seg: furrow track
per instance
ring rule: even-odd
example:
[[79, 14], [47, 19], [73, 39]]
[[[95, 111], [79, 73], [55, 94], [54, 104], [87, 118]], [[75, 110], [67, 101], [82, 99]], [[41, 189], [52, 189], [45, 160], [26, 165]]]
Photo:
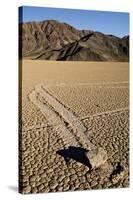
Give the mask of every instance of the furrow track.
[[89, 149], [89, 150], [97, 148], [89, 141], [88, 137], [86, 137], [85, 133], [86, 129], [85, 127], [78, 117], [75, 115], [69, 110], [53, 96], [48, 92], [48, 91], [43, 85], [39, 84], [40, 85], [36, 85], [35, 88], [29, 95], [30, 100], [35, 104], [37, 108], [39, 108], [42, 113], [47, 119], [50, 125], [51, 124], [52, 125], [57, 133], [58, 137], [60, 137], [63, 139], [65, 147], [66, 146], [67, 147], [71, 145], [76, 146], [80, 146]]
[[122, 112], [130, 110], [129, 109], [129, 107], [123, 107], [125, 108], [121, 108], [117, 109], [104, 112], [101, 112], [96, 114], [85, 116], [79, 119], [81, 119], [82, 120], [95, 117], [103, 115], [107, 115], [112, 114], [118, 112]]

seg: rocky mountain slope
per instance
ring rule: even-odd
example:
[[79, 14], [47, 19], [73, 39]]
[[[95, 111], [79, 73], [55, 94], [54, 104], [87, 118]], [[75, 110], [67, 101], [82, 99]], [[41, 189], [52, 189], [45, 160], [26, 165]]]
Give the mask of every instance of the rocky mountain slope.
[[40, 22], [31, 22], [19, 24], [19, 34], [20, 50], [22, 47], [22, 57], [27, 58], [33, 59], [54, 60], [63, 60], [86, 61], [129, 61], [129, 36], [124, 36], [126, 37], [121, 38], [111, 35], [106, 35], [102, 33], [89, 30], [78, 30], [71, 26], [65, 23], [61, 23], [57, 21], [53, 20], [48, 20]]

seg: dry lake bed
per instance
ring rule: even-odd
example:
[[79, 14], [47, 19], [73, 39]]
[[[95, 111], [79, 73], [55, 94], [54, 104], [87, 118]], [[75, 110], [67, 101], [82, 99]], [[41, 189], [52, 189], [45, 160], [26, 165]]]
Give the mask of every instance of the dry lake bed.
[[[20, 132], [19, 165], [19, 188], [20, 192], [25, 193], [52, 192], [70, 191], [94, 189], [117, 188], [128, 187], [129, 183], [129, 165], [128, 161], [129, 157], [129, 63], [123, 62], [90, 62], [50, 61], [22, 60], [20, 64], [22, 80], [21, 86], [22, 94], [21, 114], [20, 119], [22, 127]], [[94, 158], [86, 156], [88, 151], [92, 149], [102, 148], [106, 153], [106, 159], [101, 161], [101, 156]]]

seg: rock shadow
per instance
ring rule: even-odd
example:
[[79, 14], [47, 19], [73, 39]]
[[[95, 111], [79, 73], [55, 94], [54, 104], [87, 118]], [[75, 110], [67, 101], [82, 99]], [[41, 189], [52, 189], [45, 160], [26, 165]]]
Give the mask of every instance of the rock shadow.
[[124, 171], [124, 167], [122, 166], [120, 162], [119, 161], [112, 172], [112, 174], [110, 176], [110, 180], [112, 180], [113, 176], [118, 175], [123, 171]]
[[62, 158], [63, 156], [66, 163], [67, 165], [68, 163], [70, 160], [70, 159], [74, 159], [74, 160], [83, 164], [84, 165], [89, 166], [87, 167], [91, 168], [91, 164], [90, 164], [89, 160], [86, 155], [86, 152], [88, 152], [88, 150], [80, 147], [70, 146], [69, 145], [68, 149], [62, 149], [57, 151], [56, 153], [62, 156]]

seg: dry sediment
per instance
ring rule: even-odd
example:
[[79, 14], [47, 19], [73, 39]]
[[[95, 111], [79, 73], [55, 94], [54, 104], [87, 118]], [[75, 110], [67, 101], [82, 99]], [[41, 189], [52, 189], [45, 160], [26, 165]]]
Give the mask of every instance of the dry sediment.
[[[83, 83], [83, 80], [67, 84], [65, 82], [61, 81], [56, 85], [53, 80], [47, 84], [41, 80], [41, 75], [44, 79], [45, 73], [42, 75], [43, 68], [38, 72], [39, 63], [35, 69], [32, 65], [32, 72], [35, 71], [32, 75], [32, 79], [28, 79], [31, 71], [28, 71], [29, 64], [24, 67], [23, 101], [22, 108], [23, 113], [22, 118], [22, 139], [20, 149], [21, 158], [20, 173], [20, 180], [19, 184], [20, 188], [20, 192], [25, 193], [51, 192], [60, 191], [72, 191], [79, 190], [124, 187], [128, 187], [129, 183], [129, 130], [128, 95], [128, 85], [127, 78], [124, 79], [124, 73], [120, 73], [123, 78], [116, 76], [120, 79], [116, 84], [115, 73], [109, 75], [115, 78], [106, 84], [99, 81], [92, 83]], [[101, 146], [107, 151], [108, 159], [105, 164], [97, 168], [92, 168], [91, 170], [83, 158], [85, 154], [81, 138], [93, 146], [100, 148]], [[98, 99], [99, 94], [99, 107], [93, 104], [94, 100]], [[79, 127], [79, 138], [76, 137], [76, 127]], [[72, 90], [75, 95], [79, 94], [75, 100], [71, 92]], [[42, 83], [43, 87], [38, 88], [38, 83]], [[92, 101], [88, 104], [88, 97], [92, 98]], [[102, 95], [104, 94], [104, 100], [100, 96], [102, 90], [103, 90]], [[62, 91], [66, 95], [64, 96], [57, 91]], [[109, 94], [110, 102], [106, 102]], [[84, 103], [80, 105], [79, 103], [81, 99]], [[71, 74], [67, 73], [67, 77], [70, 78]], [[90, 111], [86, 108], [90, 106]], [[106, 91], [111, 88], [110, 92]], [[110, 105], [111, 99], [113, 103]], [[113, 70], [116, 70], [116, 65]], [[97, 76], [100, 76], [99, 71]], [[48, 75], [46, 71], [46, 78]], [[105, 105], [104, 109], [101, 107]]]

